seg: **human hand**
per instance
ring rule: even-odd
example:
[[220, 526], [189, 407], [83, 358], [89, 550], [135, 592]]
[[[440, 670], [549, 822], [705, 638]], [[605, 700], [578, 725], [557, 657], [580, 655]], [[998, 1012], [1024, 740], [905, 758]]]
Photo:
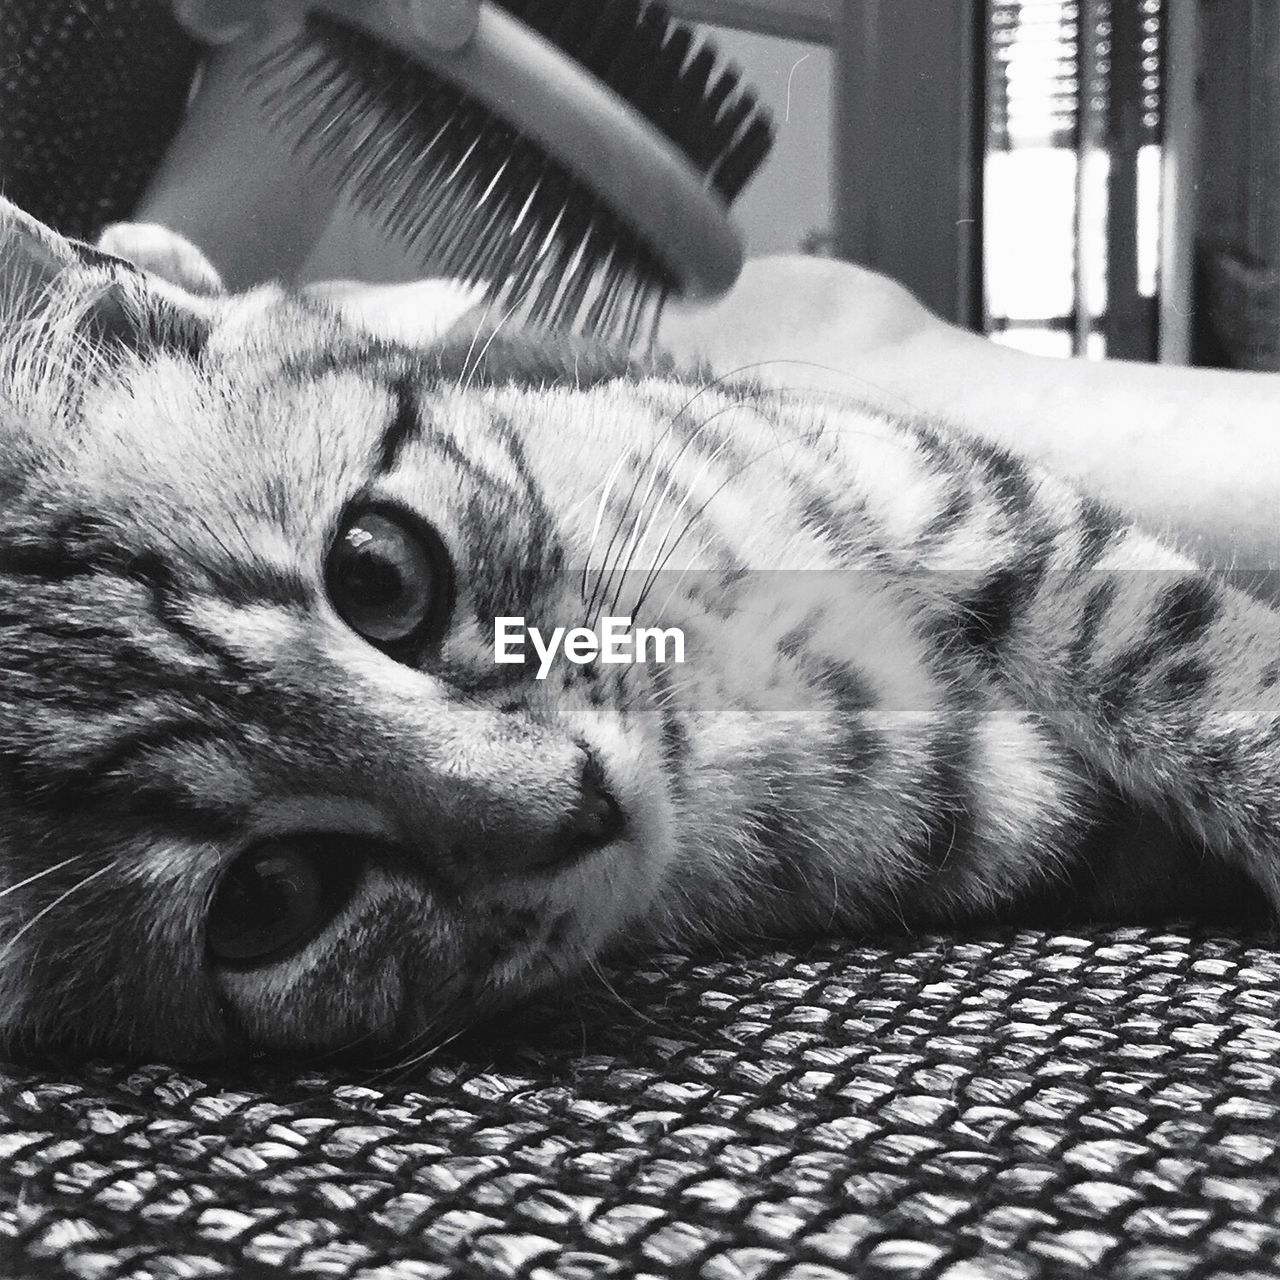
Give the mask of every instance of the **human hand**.
[[[372, 312], [385, 303], [404, 327], [416, 264], [367, 217], [338, 199], [299, 164], [239, 88], [239, 66], [252, 59], [273, 29], [295, 20], [309, 8], [339, 12], [358, 21], [362, 12], [413, 24], [417, 35], [445, 46], [468, 37], [477, 19], [481, 0], [169, 0], [183, 26], [215, 49], [189, 136], [176, 148], [137, 216], [174, 227], [199, 243], [233, 289], [276, 275], [298, 282], [334, 277], [404, 284], [389, 292], [349, 290], [349, 303]], [[749, 365], [764, 380], [852, 389], [850, 381], [875, 382], [882, 359], [911, 347], [915, 338], [952, 332], [899, 284], [862, 267], [792, 254], [750, 262], [737, 285], [713, 306], [670, 307], [659, 334], [660, 345], [685, 362], [702, 361], [720, 372]], [[425, 322], [434, 329], [435, 286], [427, 284], [422, 299]]]
[[171, 0], [171, 6], [178, 21], [190, 34], [203, 43], [213, 45], [228, 43], [246, 34], [260, 20], [265, 8], [258, 0]]
[[[298, 156], [288, 136], [270, 121], [257, 95], [245, 92], [245, 80], [273, 46], [310, 11], [330, 12], [349, 21], [384, 29], [399, 28], [441, 49], [461, 48], [475, 31], [481, 0], [169, 0], [182, 26], [211, 48], [181, 129], [133, 214], [136, 220], [170, 227], [201, 247], [230, 288], [239, 289], [276, 277], [295, 282], [316, 276], [305, 264], [333, 218], [340, 203], [338, 192]], [[392, 253], [364, 253], [362, 258], [391, 259], [390, 267], [380, 261], [374, 275], [380, 279], [407, 278]], [[338, 275], [362, 274], [338, 262]]]
[[1277, 375], [1030, 355], [950, 325], [928, 311], [899, 283], [851, 263], [789, 256], [750, 261], [734, 291], [710, 308], [670, 308], [659, 331], [660, 344], [680, 358], [701, 360], [720, 376], [737, 370], [758, 381], [867, 401], [888, 411], [956, 424], [1000, 447], [1039, 461], [1056, 474], [1182, 544], [1205, 563], [1239, 570], [1264, 569], [1251, 588], [1280, 600], [1280, 531], [1275, 514], [1280, 508], [1280, 379]]

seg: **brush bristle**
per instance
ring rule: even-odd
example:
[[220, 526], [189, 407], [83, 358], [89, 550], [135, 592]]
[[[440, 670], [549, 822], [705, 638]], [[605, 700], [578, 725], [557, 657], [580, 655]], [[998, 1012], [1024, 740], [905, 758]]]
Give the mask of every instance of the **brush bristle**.
[[[665, 297], [681, 289], [655, 253], [580, 179], [480, 103], [374, 39], [325, 17], [311, 16], [305, 37], [282, 48], [261, 64], [254, 78], [269, 115], [296, 139], [298, 151], [410, 253], [424, 273], [490, 284], [490, 307], [530, 324], [567, 329], [629, 344], [651, 335]], [[727, 202], [735, 197], [768, 152], [772, 133], [766, 117], [732, 71], [717, 68], [715, 55], [656, 5], [623, 0], [504, 0], [502, 6], [564, 50], [628, 101], [681, 149]]]
[[769, 118], [752, 93], [742, 85], [737, 69], [719, 66], [715, 52], [691, 27], [673, 18], [661, 4], [632, 0], [498, 0], [502, 7], [556, 45], [637, 109], [689, 158], [727, 202], [734, 200], [768, 154], [774, 136]]

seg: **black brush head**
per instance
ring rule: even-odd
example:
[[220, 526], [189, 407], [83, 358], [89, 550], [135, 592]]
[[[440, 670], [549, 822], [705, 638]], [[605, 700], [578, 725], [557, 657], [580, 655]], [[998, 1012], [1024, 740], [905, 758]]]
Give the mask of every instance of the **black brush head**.
[[[490, 304], [499, 315], [629, 342], [652, 331], [664, 299], [682, 288], [655, 251], [627, 223], [625, 210], [611, 209], [582, 179], [478, 101], [378, 40], [328, 18], [312, 14], [304, 37], [284, 46], [261, 64], [254, 79], [269, 115], [296, 139], [298, 151], [412, 255], [424, 273], [490, 283]], [[736, 196], [768, 154], [773, 133], [765, 112], [693, 31], [655, 4], [626, 0], [501, 0], [502, 7], [564, 51], [631, 105], [683, 152], [726, 204]]]
[[728, 201], [734, 200], [767, 156], [774, 136], [770, 119], [735, 68], [719, 66], [715, 51], [688, 25], [675, 19], [661, 4], [632, 0], [496, 0], [502, 7], [557, 46], [644, 115], [706, 175], [710, 184]]

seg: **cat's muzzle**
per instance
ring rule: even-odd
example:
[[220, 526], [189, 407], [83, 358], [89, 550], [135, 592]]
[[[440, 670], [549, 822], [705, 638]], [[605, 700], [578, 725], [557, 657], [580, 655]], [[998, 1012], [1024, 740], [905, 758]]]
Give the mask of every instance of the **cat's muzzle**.
[[364, 868], [377, 864], [410, 867], [431, 882], [432, 889], [443, 902], [463, 899], [463, 881], [499, 871], [508, 874], [550, 874], [573, 865], [624, 837], [628, 823], [593, 754], [586, 750], [573, 802], [563, 820], [540, 829], [508, 812], [500, 822], [479, 818], [453, 832], [449, 849], [435, 848], [434, 857], [375, 835], [313, 829], [282, 830], [253, 842], [229, 864], [212, 899], [206, 923], [206, 941], [215, 962], [235, 967], [255, 967], [276, 962], [302, 949], [343, 910], [358, 885]]

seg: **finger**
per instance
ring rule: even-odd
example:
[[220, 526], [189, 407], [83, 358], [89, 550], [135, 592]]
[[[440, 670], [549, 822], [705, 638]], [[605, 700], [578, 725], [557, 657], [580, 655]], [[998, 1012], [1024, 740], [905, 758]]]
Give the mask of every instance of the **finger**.
[[[376, 30], [382, 24], [400, 28], [430, 47], [448, 51], [460, 49], [470, 41], [478, 25], [481, 0], [363, 0], [353, 7], [363, 12], [365, 29]], [[204, 43], [223, 44], [242, 37], [259, 21], [282, 8], [279, 4], [263, 4], [261, 0], [172, 0], [174, 12], [186, 30]], [[286, 7], [295, 17], [308, 8], [327, 12], [341, 20], [353, 6], [351, 0], [317, 0], [310, 4], [297, 0]]]
[[172, 6], [179, 23], [192, 35], [205, 44], [222, 44], [231, 42], [248, 32], [263, 13], [262, 0], [172, 0]]
[[480, 0], [383, 0], [378, 7], [388, 20], [397, 22], [418, 39], [434, 48], [449, 51], [460, 49], [470, 41], [475, 32], [479, 20]]

